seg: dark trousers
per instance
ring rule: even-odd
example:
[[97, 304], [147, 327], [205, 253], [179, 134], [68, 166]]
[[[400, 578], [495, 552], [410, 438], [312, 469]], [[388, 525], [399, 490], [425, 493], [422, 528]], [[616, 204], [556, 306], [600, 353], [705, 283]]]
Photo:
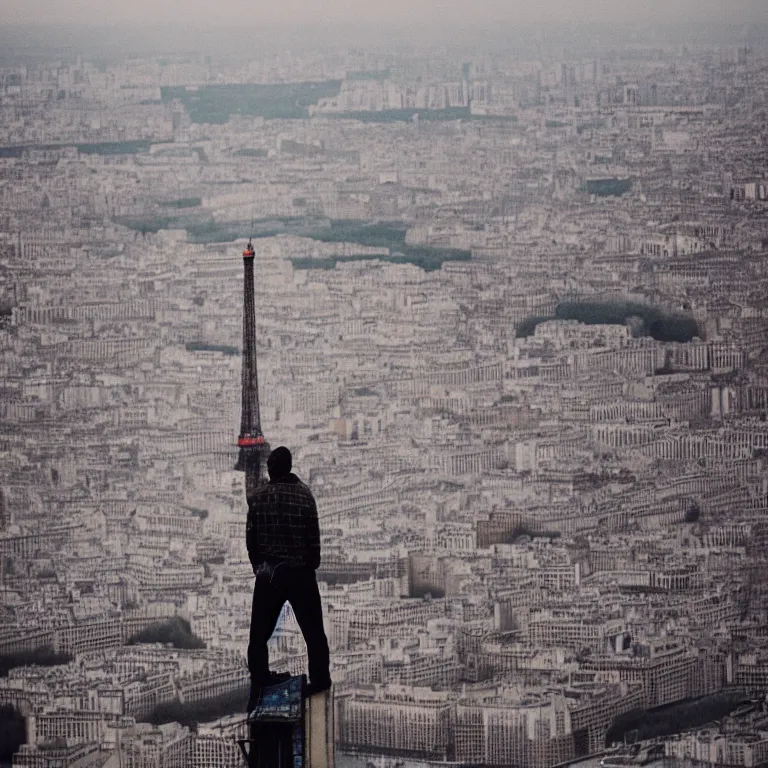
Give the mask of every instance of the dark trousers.
[[330, 658], [328, 642], [324, 630], [320, 595], [314, 570], [310, 568], [292, 568], [286, 565], [279, 565], [273, 568], [259, 569], [254, 586], [248, 655], [248, 662], [253, 688], [262, 686], [266, 682], [269, 668], [267, 643], [274, 630], [281, 611], [286, 601], [290, 603], [307, 646], [310, 683], [318, 685], [330, 680], [329, 664]]

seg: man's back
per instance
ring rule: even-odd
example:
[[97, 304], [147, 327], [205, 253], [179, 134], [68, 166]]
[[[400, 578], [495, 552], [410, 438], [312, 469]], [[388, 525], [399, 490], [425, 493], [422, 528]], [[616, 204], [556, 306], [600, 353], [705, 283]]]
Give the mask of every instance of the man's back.
[[293, 472], [259, 487], [250, 500], [247, 522], [246, 539], [250, 559], [254, 570], [264, 562], [275, 565], [281, 563], [294, 567], [309, 567], [316, 570], [320, 563], [320, 539], [316, 503], [310, 490]]
[[315, 572], [320, 562], [320, 539], [316, 503], [310, 490], [292, 471], [292, 454], [284, 445], [271, 452], [267, 462], [270, 481], [257, 489], [250, 499], [246, 532], [246, 541], [255, 576], [248, 659], [252, 681], [250, 711], [258, 689], [274, 678], [269, 669], [268, 642], [276, 626], [285, 601], [290, 602], [297, 622], [306, 641], [311, 691], [322, 691], [331, 687], [329, 648], [323, 625], [322, 605]]

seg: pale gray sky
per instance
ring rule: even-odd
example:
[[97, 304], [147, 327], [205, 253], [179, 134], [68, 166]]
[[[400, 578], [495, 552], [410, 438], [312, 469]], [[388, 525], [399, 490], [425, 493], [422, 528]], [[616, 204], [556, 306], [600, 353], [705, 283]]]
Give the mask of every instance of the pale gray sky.
[[689, 21], [735, 23], [768, 22], [768, 0], [3, 0], [2, 24], [63, 23], [97, 25], [129, 22], [141, 24], [178, 22], [197, 25], [219, 24], [300, 23], [347, 24], [428, 23], [437, 22], [461, 25], [526, 23], [543, 21], [672, 22]]

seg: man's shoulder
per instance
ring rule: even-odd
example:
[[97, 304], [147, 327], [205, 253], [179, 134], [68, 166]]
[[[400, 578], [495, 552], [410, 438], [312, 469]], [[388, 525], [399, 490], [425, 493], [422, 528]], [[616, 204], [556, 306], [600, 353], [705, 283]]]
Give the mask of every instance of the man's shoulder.
[[306, 497], [315, 500], [312, 492], [308, 485], [298, 478], [296, 478], [296, 481], [287, 487], [296, 493]]
[[297, 477], [294, 474], [289, 481], [268, 482], [258, 487], [252, 494], [249, 506], [258, 506], [266, 504], [271, 504], [287, 497], [291, 498], [295, 498], [299, 497], [314, 502], [314, 496], [309, 486]]
[[263, 483], [253, 490], [249, 500], [249, 507], [257, 506], [264, 503], [268, 503], [275, 495], [275, 486], [268, 483]]
[[286, 481], [277, 483], [277, 487], [284, 493], [286, 497], [307, 506], [314, 505], [314, 497], [310, 488], [302, 480], [292, 473]]

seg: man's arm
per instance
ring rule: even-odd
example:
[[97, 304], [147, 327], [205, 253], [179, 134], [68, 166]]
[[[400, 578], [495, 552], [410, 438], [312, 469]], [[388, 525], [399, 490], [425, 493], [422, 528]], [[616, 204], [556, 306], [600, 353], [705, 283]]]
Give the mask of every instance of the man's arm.
[[256, 514], [252, 505], [249, 504], [246, 526], [246, 544], [250, 561], [254, 572], [264, 562], [264, 558], [259, 551], [256, 524]]
[[320, 565], [321, 560], [320, 543], [320, 537], [318, 516], [315, 499], [310, 491], [308, 498], [306, 512], [305, 523], [307, 547], [308, 554], [307, 558], [309, 566], [315, 571]]

